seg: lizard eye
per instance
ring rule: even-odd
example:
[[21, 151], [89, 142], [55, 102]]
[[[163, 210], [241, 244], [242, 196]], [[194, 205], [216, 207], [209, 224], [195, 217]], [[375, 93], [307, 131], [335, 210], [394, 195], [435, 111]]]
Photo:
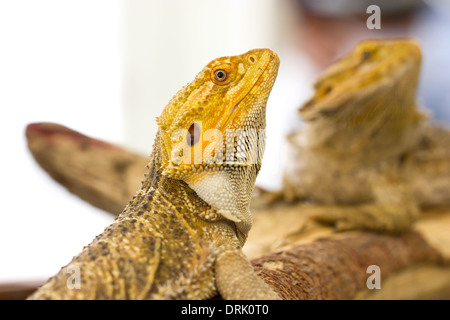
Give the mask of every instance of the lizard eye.
[[224, 82], [228, 77], [228, 73], [224, 70], [223, 69], [219, 69], [214, 72], [214, 79], [219, 82]]
[[364, 50], [366, 51], [363, 51], [362, 55], [362, 59], [365, 60], [371, 59], [369, 58], [372, 56], [372, 52], [370, 51]]

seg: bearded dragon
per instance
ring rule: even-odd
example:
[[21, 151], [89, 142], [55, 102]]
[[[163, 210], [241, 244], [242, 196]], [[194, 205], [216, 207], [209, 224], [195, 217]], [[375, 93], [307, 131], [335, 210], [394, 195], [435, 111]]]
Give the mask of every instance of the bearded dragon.
[[[53, 277], [32, 295], [31, 299], [208, 299], [218, 292], [224, 299], [279, 299], [278, 295], [260, 278], [255, 274], [251, 265], [241, 250], [252, 224], [252, 218], [249, 209], [251, 195], [260, 166], [264, 143], [265, 115], [266, 103], [277, 75], [279, 59], [270, 49], [255, 49], [241, 55], [219, 58], [210, 62], [197, 76], [195, 80], [180, 90], [168, 104], [157, 119], [158, 130], [145, 177], [139, 190], [116, 220], [98, 236]], [[79, 288], [67, 285], [76, 277], [75, 271], [79, 276]]]
[[314, 96], [298, 110], [305, 126], [288, 137], [291, 147], [289, 160], [285, 169], [282, 196], [290, 200], [308, 200], [315, 204], [311, 213], [311, 220], [333, 224], [338, 230], [361, 229], [394, 232], [399, 232], [409, 228], [424, 208], [450, 206], [450, 130], [429, 123], [424, 112], [420, 111], [416, 97], [421, 61], [421, 50], [417, 43], [408, 39], [391, 39], [387, 40], [368, 40], [360, 42], [351, 52], [329, 67], [316, 82]]

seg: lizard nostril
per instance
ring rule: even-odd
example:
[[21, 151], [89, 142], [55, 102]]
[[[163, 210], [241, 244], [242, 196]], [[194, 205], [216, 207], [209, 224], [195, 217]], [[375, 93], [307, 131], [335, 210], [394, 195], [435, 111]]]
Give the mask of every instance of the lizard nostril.
[[256, 57], [253, 55], [252, 55], [248, 57], [248, 61], [253, 64], [254, 63], [256, 62]]
[[328, 94], [329, 93], [333, 90], [332, 86], [327, 86], [324, 90], [324, 94]]

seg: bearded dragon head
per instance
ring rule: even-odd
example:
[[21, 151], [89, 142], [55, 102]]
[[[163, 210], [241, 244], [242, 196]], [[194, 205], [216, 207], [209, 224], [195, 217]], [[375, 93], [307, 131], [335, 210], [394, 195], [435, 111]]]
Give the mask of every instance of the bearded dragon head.
[[162, 159], [163, 175], [184, 181], [205, 201], [222, 216], [235, 222], [239, 231], [246, 234], [251, 225], [251, 217], [249, 209], [250, 199], [257, 173], [261, 165], [261, 159], [264, 148], [265, 112], [267, 101], [278, 71], [279, 61], [277, 55], [268, 49], [255, 49], [241, 55], [219, 58], [212, 61], [198, 74], [194, 81], [179, 91], [165, 108], [157, 120], [163, 150]]
[[378, 39], [363, 41], [356, 45], [352, 51], [326, 69], [314, 85], [315, 91], [313, 96], [300, 110], [301, 117], [309, 124], [312, 131], [308, 136], [309, 143], [323, 146], [328, 146], [345, 154], [359, 153], [363, 150], [380, 150], [384, 147], [385, 155], [389, 153], [389, 148], [396, 152], [403, 152], [401, 146], [407, 147], [412, 143], [415, 129], [426, 117], [418, 111], [415, 96], [419, 77], [421, 61], [421, 49], [415, 41], [408, 39]]

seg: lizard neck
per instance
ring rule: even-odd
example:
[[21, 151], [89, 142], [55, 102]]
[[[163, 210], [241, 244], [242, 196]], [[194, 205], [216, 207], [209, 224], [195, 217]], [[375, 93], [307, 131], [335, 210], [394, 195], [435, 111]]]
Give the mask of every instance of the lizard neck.
[[[208, 209], [211, 207], [199, 197], [184, 181], [171, 178], [162, 174], [163, 169], [162, 166], [162, 156], [163, 158], [162, 149], [163, 147], [160, 133], [158, 133], [154, 143], [153, 150], [150, 156], [150, 160], [147, 166], [148, 170], [146, 174], [140, 190], [139, 189], [137, 199], [139, 195], [147, 195], [155, 192], [159, 193], [170, 202], [176, 206], [181, 205], [184, 207], [194, 207], [199, 211]], [[181, 199], [183, 203], [179, 203]]]
[[376, 161], [404, 153], [417, 143], [420, 125], [426, 117], [417, 110], [417, 104], [415, 100], [415, 94], [417, 81], [413, 74], [403, 79], [395, 79], [355, 93], [351, 98], [334, 107], [330, 111], [307, 121], [302, 139], [302, 147], [310, 151], [321, 153], [332, 154], [334, 158], [346, 161], [350, 159], [356, 163]]
[[[216, 224], [216, 227], [222, 227], [236, 233], [237, 240], [241, 246], [245, 243], [248, 234], [242, 234], [236, 227], [233, 222], [226, 220], [213, 209], [209, 204], [199, 197], [195, 191], [185, 182], [181, 180], [171, 178], [163, 175], [162, 160], [163, 156], [162, 151], [164, 147], [160, 134], [158, 132], [153, 148], [148, 165], [148, 170], [143, 181], [140, 189], [129, 204], [126, 214], [130, 212], [149, 211], [155, 211], [152, 213], [165, 213], [169, 215], [174, 214], [175, 211], [190, 225], [196, 229], [202, 226], [208, 227], [211, 223]], [[161, 206], [155, 203], [155, 193], [159, 194], [170, 204], [170, 208], [166, 206]], [[204, 236], [208, 240], [217, 240], [210, 237], [207, 231]]]

